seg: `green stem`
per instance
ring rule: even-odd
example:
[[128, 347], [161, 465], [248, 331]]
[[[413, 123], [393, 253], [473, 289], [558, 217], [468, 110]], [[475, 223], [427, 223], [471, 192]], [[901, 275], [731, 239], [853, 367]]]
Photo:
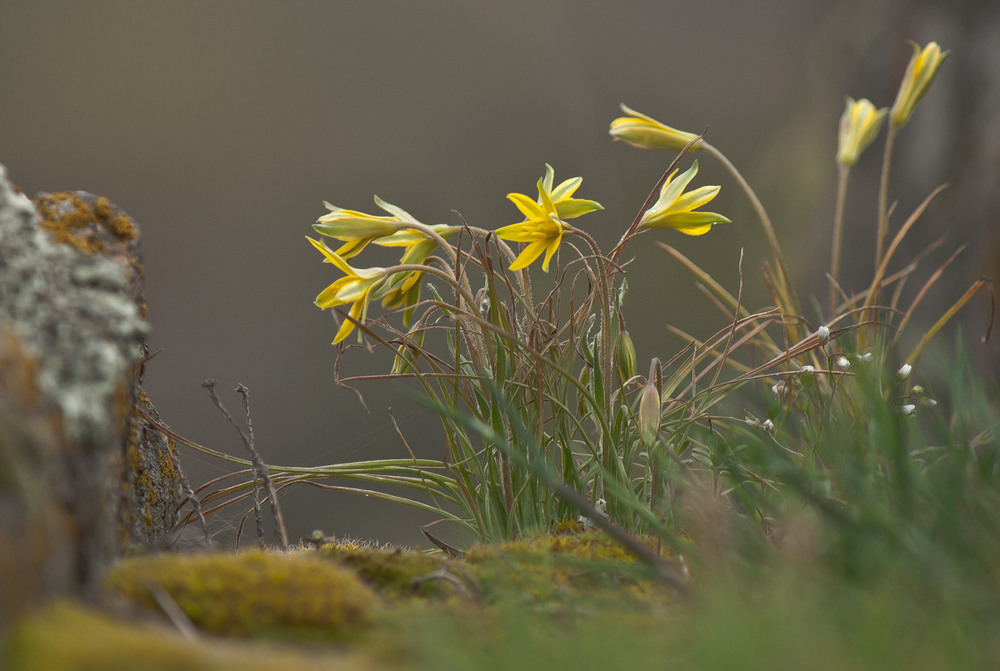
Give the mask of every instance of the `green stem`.
[[[764, 207], [754, 191], [742, 175], [723, 153], [712, 145], [702, 140], [702, 147], [723, 165], [740, 186], [749, 200], [763, 227], [765, 234], [779, 267], [780, 281], [779, 291], [790, 305], [792, 313], [801, 316], [801, 311], [797, 297], [791, 285], [789, 272], [771, 221]], [[787, 305], [782, 309], [787, 309]]]
[[[595, 256], [601, 296], [601, 333], [599, 345], [599, 353], [601, 368], [603, 396], [602, 401], [604, 415], [609, 421], [611, 416], [610, 397], [611, 375], [611, 309], [609, 279], [609, 274], [613, 266], [609, 263], [605, 263], [605, 258], [596, 242], [589, 234], [574, 228], [573, 232], [585, 240], [590, 247]], [[605, 468], [610, 472], [615, 472], [611, 467], [611, 452], [613, 448], [608, 441], [602, 441], [602, 458]]]
[[850, 166], [846, 164], [838, 164], [838, 184], [835, 211], [832, 246], [831, 266], [830, 273], [831, 277], [829, 309], [831, 319], [834, 315], [837, 302], [837, 294], [839, 286], [839, 274], [841, 258], [843, 220], [847, 189], [850, 172]]
[[[456, 307], [471, 312], [476, 311], [476, 303], [466, 276], [463, 274], [460, 282], [454, 274], [430, 265], [420, 264], [401, 264], [384, 269], [386, 277], [401, 272], [410, 272], [417, 271], [438, 277], [453, 287], [457, 294]], [[485, 370], [486, 355], [482, 332], [478, 329], [473, 329], [466, 340], [474, 364], [478, 370]], [[463, 308], [463, 301], [467, 304], [468, 308]], [[456, 321], [456, 327], [460, 326]]]
[[888, 232], [888, 187], [893, 147], [898, 128], [890, 119], [883, 159], [878, 200], [878, 214], [875, 265], [876, 270], [880, 267], [883, 259]]

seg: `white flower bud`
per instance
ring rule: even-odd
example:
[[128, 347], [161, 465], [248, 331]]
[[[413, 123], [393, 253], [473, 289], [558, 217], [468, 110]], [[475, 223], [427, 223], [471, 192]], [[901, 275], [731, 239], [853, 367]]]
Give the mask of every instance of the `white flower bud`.
[[912, 371], [912, 366], [907, 363], [901, 366], [897, 372], [896, 376], [899, 381], [905, 381], [910, 375]]
[[837, 367], [845, 370], [850, 367], [851, 363], [845, 356], [841, 355], [836, 358], [835, 363]]
[[771, 419], [765, 419], [763, 423], [762, 422], [762, 427], [769, 432], [773, 431], [774, 429], [774, 425]]
[[830, 339], [830, 330], [826, 325], [822, 325], [818, 327], [818, 328], [816, 333], [820, 344], [825, 345]]
[[901, 407], [902, 414], [907, 415], [912, 415], [916, 407], [914, 404], [906, 404]]

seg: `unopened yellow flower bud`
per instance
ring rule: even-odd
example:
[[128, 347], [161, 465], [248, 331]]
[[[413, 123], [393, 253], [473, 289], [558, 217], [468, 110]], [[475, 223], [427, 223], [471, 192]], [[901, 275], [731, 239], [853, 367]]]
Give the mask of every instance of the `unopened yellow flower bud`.
[[623, 331], [618, 337], [617, 358], [620, 381], [624, 383], [636, 374], [636, 351], [631, 336], [627, 331]]
[[660, 393], [657, 388], [654, 380], [650, 380], [641, 391], [638, 414], [638, 420], [642, 442], [646, 447], [650, 447], [654, 444], [659, 433], [661, 418], [661, 410]]
[[906, 124], [913, 112], [916, 105], [929, 89], [933, 82], [938, 70], [949, 52], [942, 52], [937, 42], [930, 42], [921, 50], [917, 44], [912, 43], [914, 53], [905, 71], [902, 82], [895, 101], [890, 111], [890, 119], [893, 125], [900, 127]]
[[[616, 118], [611, 122], [609, 132], [615, 139], [622, 140], [634, 146], [649, 149], [662, 149], [676, 151], [680, 151], [692, 141], [697, 139], [698, 135], [674, 129], [659, 122], [651, 117], [633, 110], [621, 103], [620, 108], [629, 116]], [[693, 145], [691, 151], [702, 149], [700, 141]]]
[[886, 108], [877, 109], [868, 99], [862, 99], [858, 101], [848, 98], [845, 110], [841, 118], [838, 141], [837, 162], [843, 165], [851, 166], [855, 164], [859, 156], [871, 143], [877, 135], [887, 112]]
[[638, 415], [638, 422], [642, 441], [647, 448], [652, 447], [655, 443], [659, 434], [661, 418], [660, 367], [658, 358], [652, 358], [646, 384], [641, 391], [640, 395]]

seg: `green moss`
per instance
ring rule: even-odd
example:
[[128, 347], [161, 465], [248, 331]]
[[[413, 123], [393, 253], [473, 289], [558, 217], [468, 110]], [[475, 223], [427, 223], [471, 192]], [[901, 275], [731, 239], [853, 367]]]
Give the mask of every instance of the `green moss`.
[[60, 670], [129, 671], [172, 671], [178, 669], [189, 671], [243, 671], [308, 668], [322, 670], [369, 668], [371, 664], [358, 655], [312, 649], [298, 650], [255, 642], [253, 647], [225, 641], [200, 639], [191, 642], [163, 626], [139, 625], [124, 622], [66, 602], [59, 603], [20, 623], [11, 633], [6, 658], [0, 657], [0, 667], [12, 671]]
[[[564, 601], [584, 595], [589, 599], [656, 601], [668, 600], [671, 596], [668, 589], [653, 578], [645, 566], [639, 563], [617, 542], [600, 531], [591, 530], [547, 535], [517, 540], [497, 545], [474, 548], [468, 552], [465, 559], [473, 575], [481, 582], [484, 593], [492, 600]], [[651, 540], [650, 549], [656, 549]]]
[[395, 598], [422, 597], [452, 593], [444, 582], [435, 580], [417, 581], [440, 570], [447, 563], [443, 557], [410, 550], [364, 547], [348, 543], [325, 545], [316, 551], [319, 556], [339, 562], [353, 569], [364, 581], [381, 594]]
[[160, 610], [150, 591], [150, 585], [160, 586], [198, 627], [213, 633], [232, 635], [272, 635], [315, 638], [337, 637], [354, 632], [373, 622], [376, 596], [352, 573], [327, 561], [303, 553], [283, 554], [252, 551], [238, 554], [173, 555], [133, 558], [121, 562], [111, 570], [106, 582], [108, 588], [150, 608]]

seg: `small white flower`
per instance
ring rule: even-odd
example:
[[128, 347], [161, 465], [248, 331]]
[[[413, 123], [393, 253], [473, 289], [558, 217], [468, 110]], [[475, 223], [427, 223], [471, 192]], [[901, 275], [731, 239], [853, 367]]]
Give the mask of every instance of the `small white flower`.
[[922, 399], [922, 403], [927, 406], [932, 407], [937, 405], [937, 401], [935, 399], [929, 398], [924, 398], [926, 399]]
[[[605, 499], [599, 497], [594, 503], [594, 507], [599, 516], [608, 519], [607, 506]], [[591, 517], [580, 515], [577, 519], [582, 525], [584, 529], [593, 529], [595, 526], [593, 519]]]
[[771, 419], [765, 419], [761, 426], [767, 431], [770, 432], [774, 430], [774, 425]]
[[759, 420], [758, 420], [754, 418], [750, 417], [746, 417], [744, 421], [748, 426], [753, 427], [760, 425]]
[[815, 368], [811, 365], [804, 365], [800, 370], [801, 373], [811, 373], [815, 372]]
[[861, 361], [865, 363], [869, 363], [872, 359], [874, 355], [870, 352], [868, 352], [861, 356]]
[[820, 325], [817, 330], [817, 336], [820, 344], [824, 345], [829, 342], [830, 336], [830, 329], [824, 325]]
[[897, 372], [896, 376], [899, 381], [905, 381], [910, 375], [912, 371], [912, 366], [907, 363], [901, 366]]
[[845, 356], [841, 355], [836, 358], [835, 363], [837, 367], [845, 370], [850, 367], [851, 363]]
[[901, 407], [902, 414], [907, 415], [912, 415], [916, 407], [914, 404], [906, 404]]

